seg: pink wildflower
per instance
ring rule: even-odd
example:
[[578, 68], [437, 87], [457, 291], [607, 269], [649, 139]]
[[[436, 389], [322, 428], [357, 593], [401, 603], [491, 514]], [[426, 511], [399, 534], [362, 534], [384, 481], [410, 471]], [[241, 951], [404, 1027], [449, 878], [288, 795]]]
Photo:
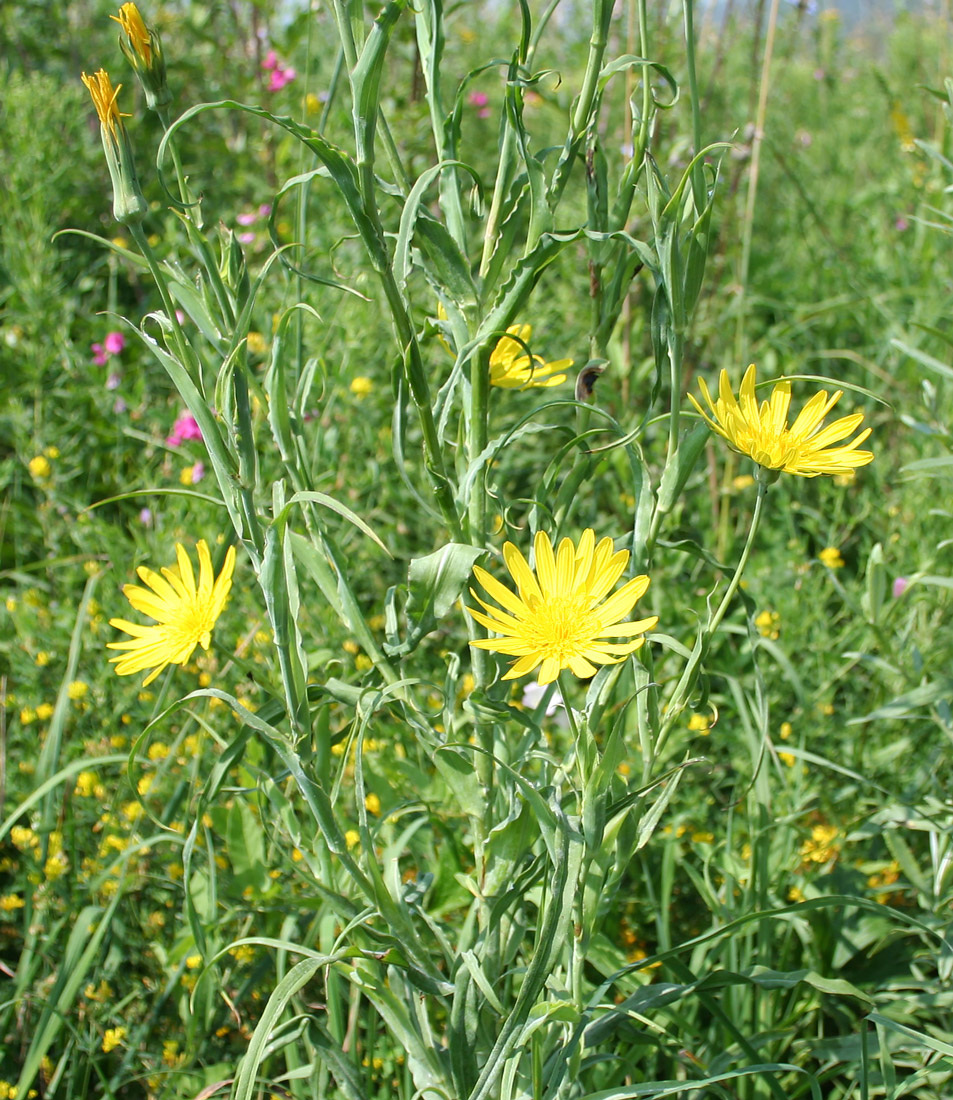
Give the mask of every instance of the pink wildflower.
[[198, 483], [205, 477], [205, 464], [199, 461], [193, 465], [191, 478], [193, 485]]
[[123, 350], [126, 343], [125, 337], [121, 332], [115, 331], [111, 331], [106, 335], [103, 346], [106, 352], [111, 355], [119, 355]]
[[174, 422], [172, 433], [166, 438], [166, 443], [173, 446], [177, 446], [187, 440], [202, 440], [202, 435], [198, 424], [190, 412], [184, 411]]
[[242, 226], [249, 226], [255, 223], [258, 217], [258, 215], [253, 212], [247, 212], [236, 215], [236, 219], [237, 223]]
[[909, 586], [910, 582], [904, 576], [899, 576], [893, 581], [892, 594], [894, 598], [899, 598]]
[[107, 362], [110, 354], [105, 350], [102, 344], [96, 343], [92, 343], [91, 348], [94, 354], [93, 357], [93, 363], [96, 365], [105, 365]]
[[261, 67], [266, 70], [274, 70], [278, 65], [278, 61], [276, 53], [272, 48], [261, 63]]

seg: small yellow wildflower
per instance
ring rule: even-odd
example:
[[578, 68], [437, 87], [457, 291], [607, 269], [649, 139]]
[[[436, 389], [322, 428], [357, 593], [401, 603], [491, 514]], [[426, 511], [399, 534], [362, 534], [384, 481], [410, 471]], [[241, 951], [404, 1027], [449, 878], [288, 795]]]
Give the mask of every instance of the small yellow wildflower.
[[48, 459], [42, 455], [37, 455], [29, 461], [28, 468], [32, 476], [37, 480], [41, 480], [48, 479], [52, 473], [52, 467]]
[[83, 699], [87, 695], [89, 688], [88, 684], [84, 681], [80, 680], [74, 680], [68, 686], [67, 693], [69, 700], [76, 701]]
[[201, 954], [192, 954], [186, 958], [185, 963], [186, 967], [191, 970], [198, 969], [202, 964], [203, 960]]
[[246, 344], [249, 352], [253, 354], [260, 355], [264, 354], [267, 349], [267, 342], [262, 333], [253, 330], [248, 333], [246, 340]]
[[50, 663], [51, 655], [48, 651], [39, 651], [35, 657], [35, 664], [39, 667], [45, 667]]
[[380, 799], [377, 794], [371, 792], [365, 796], [365, 806], [368, 812], [375, 815], [379, 815], [381, 808], [381, 804]]
[[4, 1080], [0, 1080], [0, 1100], [16, 1100], [17, 1092], [16, 1086]]
[[700, 735], [708, 735], [710, 728], [710, 718], [695, 711], [690, 717], [688, 724], [688, 729]]
[[821, 550], [818, 556], [823, 565], [832, 570], [843, 567], [845, 563], [839, 548], [828, 546]]
[[37, 717], [36, 711], [32, 708], [26, 707], [21, 709], [19, 717], [21, 725], [28, 725], [35, 721]]
[[838, 858], [841, 845], [834, 843], [840, 833], [839, 829], [835, 826], [827, 824], [818, 824], [812, 828], [810, 838], [801, 843], [800, 852], [802, 860], [805, 864], [822, 864]]
[[45, 702], [38, 705], [36, 709], [36, 715], [39, 720], [44, 721], [50, 718], [54, 712], [54, 705]]
[[774, 640], [778, 639], [780, 632], [779, 627], [780, 621], [780, 617], [779, 613], [769, 610], [765, 610], [758, 614], [754, 621], [759, 633], [764, 637]]
[[255, 957], [255, 950], [253, 946], [249, 944], [244, 944], [237, 947], [230, 949], [229, 954], [235, 959], [238, 964], [243, 966], [251, 963]]
[[32, 828], [17, 825], [13, 825], [10, 830], [10, 839], [14, 846], [19, 850], [24, 852], [39, 846], [39, 839]]
[[105, 1031], [102, 1043], [102, 1049], [104, 1053], [109, 1053], [117, 1047], [121, 1045], [127, 1033], [127, 1028], [121, 1027], [111, 1028]]
[[16, 894], [7, 894], [5, 895], [0, 895], [0, 911], [5, 912], [11, 912], [22, 908], [26, 905], [23, 898]]
[[374, 387], [371, 379], [364, 376], [357, 376], [351, 382], [349, 388], [351, 393], [359, 398], [363, 398], [367, 396], [372, 392]]
[[79, 797], [90, 797], [94, 794], [98, 781], [97, 773], [92, 771], [81, 771], [76, 778], [76, 784], [74, 788], [74, 794]]

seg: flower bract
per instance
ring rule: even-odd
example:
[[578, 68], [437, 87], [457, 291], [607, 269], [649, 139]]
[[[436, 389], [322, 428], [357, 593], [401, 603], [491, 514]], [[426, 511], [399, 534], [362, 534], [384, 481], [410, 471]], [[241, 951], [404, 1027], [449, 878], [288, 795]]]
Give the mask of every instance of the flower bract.
[[198, 644], [208, 651], [212, 631], [222, 611], [231, 587], [235, 561], [235, 547], [229, 547], [220, 575], [214, 580], [209, 548], [204, 539], [197, 543], [199, 566], [198, 584], [188, 555], [181, 544], [176, 545], [177, 567], [161, 569], [161, 575], [142, 565], [136, 571], [147, 588], [126, 584], [122, 591], [134, 608], [156, 620], [154, 625], [141, 625], [122, 619], [112, 619], [109, 624], [132, 636], [130, 640], [108, 643], [107, 648], [126, 651], [119, 656], [110, 658], [116, 665], [117, 675], [130, 675], [149, 670], [143, 686], [152, 682], [168, 664], [186, 664]]
[[471, 594], [488, 614], [467, 608], [473, 618], [501, 637], [473, 640], [470, 645], [517, 657], [502, 679], [515, 679], [539, 668], [538, 683], [544, 685], [554, 681], [562, 669], [568, 668], [579, 678], [595, 675], [598, 665], [618, 663], [644, 643], [644, 633], [657, 625], [657, 617], [622, 622], [649, 587], [649, 576], [642, 575], [628, 581], [614, 594], [608, 595], [628, 565], [629, 551], [615, 551], [611, 537], [596, 542], [593, 529], [585, 530], [576, 545], [571, 538], [563, 538], [555, 552], [547, 533], [538, 531], [534, 542], [535, 574], [517, 547], [508, 542], [503, 547], [504, 560], [518, 590], [514, 593], [479, 566], [473, 567], [476, 580], [500, 607], [485, 602], [471, 588]]
[[506, 336], [500, 339], [491, 353], [489, 363], [491, 385], [502, 388], [519, 389], [556, 386], [566, 381], [566, 370], [573, 365], [573, 360], [569, 359], [547, 362], [538, 356], [529, 354], [525, 346], [529, 341], [533, 329], [527, 324], [518, 324], [508, 327]]
[[842, 390], [829, 395], [826, 391], [819, 391], [808, 401], [789, 427], [787, 421], [791, 397], [791, 382], [782, 380], [776, 384], [769, 399], [759, 404], [755, 395], [756, 369], [752, 364], [745, 373], [737, 400], [732, 392], [726, 370], [721, 370], [717, 399], [713, 399], [703, 379], [700, 384], [710, 415], [690, 393], [689, 399], [715, 432], [722, 436], [738, 451], [749, 456], [762, 467], [806, 477], [846, 474], [873, 461], [873, 452], [858, 449], [872, 431], [868, 427], [848, 443], [842, 443], [863, 422], [863, 412], [842, 417], [824, 428], [823, 421], [842, 395]]

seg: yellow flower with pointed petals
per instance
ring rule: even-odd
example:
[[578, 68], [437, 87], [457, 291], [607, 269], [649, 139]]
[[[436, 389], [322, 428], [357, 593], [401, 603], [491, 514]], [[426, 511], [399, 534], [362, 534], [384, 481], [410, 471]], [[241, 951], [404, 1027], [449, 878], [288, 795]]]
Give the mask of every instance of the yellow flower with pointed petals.
[[858, 449], [872, 431], [868, 427], [847, 444], [841, 442], [859, 427], [863, 420], [862, 412], [845, 416], [824, 427], [822, 422], [843, 394], [838, 390], [830, 397], [826, 391], [819, 391], [807, 402], [790, 427], [786, 423], [791, 399], [790, 381], [783, 380], [776, 384], [770, 398], [759, 405], [755, 394], [756, 368], [751, 364], [745, 373], [737, 401], [729, 384], [727, 371], [721, 370], [717, 400], [713, 399], [703, 379], [698, 380], [711, 415], [689, 394], [691, 402], [713, 430], [724, 438], [736, 449], [766, 469], [809, 477], [844, 474], [873, 461], [873, 452]]
[[[475, 620], [502, 637], [473, 640], [472, 646], [518, 657], [503, 679], [515, 679], [539, 667], [538, 684], [553, 683], [562, 669], [568, 668], [578, 677], [590, 677], [598, 671], [595, 666], [618, 663], [644, 643], [644, 633], [657, 625], [657, 616], [629, 622], [621, 622], [649, 587], [649, 577], [644, 575], [629, 580], [614, 595], [608, 595], [628, 565], [629, 551], [615, 551], [611, 537], [596, 543], [593, 529], [585, 529], [577, 544], [565, 537], [555, 553], [548, 535], [540, 530], [535, 537], [535, 575], [518, 549], [508, 541], [503, 548], [504, 561], [517, 586], [517, 595], [477, 565], [473, 568], [476, 579], [501, 608], [485, 603], [471, 588], [471, 594], [489, 614], [467, 608]], [[623, 642], [608, 641], [615, 638], [630, 638]]]
[[130, 45], [144, 64], [149, 65], [152, 60], [152, 51], [149, 33], [135, 3], [128, 2], [121, 5], [118, 16], [109, 16], [114, 20], [119, 22], [128, 39]]
[[551, 387], [565, 382], [567, 377], [565, 371], [573, 365], [573, 360], [569, 359], [547, 362], [538, 356], [529, 354], [526, 349], [533, 329], [529, 324], [517, 324], [509, 327], [506, 335], [500, 339], [491, 353], [489, 363], [491, 385], [502, 388], [521, 389]]
[[117, 657], [112, 657], [118, 675], [130, 675], [151, 669], [142, 686], [150, 684], [168, 664], [187, 664], [197, 644], [209, 650], [212, 631], [222, 611], [231, 587], [235, 561], [235, 547], [229, 547], [221, 573], [214, 582], [209, 548], [204, 539], [197, 543], [199, 578], [197, 587], [191, 562], [182, 544], [176, 544], [177, 567], [161, 569], [161, 576], [143, 565], [137, 569], [138, 576], [149, 588], [125, 584], [123, 593], [135, 609], [155, 619], [157, 624], [144, 626], [122, 619], [111, 619], [109, 624], [133, 636], [131, 640], [108, 643], [107, 648], [128, 651]]
[[121, 126], [121, 115], [118, 109], [117, 99], [122, 83], [113, 87], [109, 75], [104, 69], [100, 69], [91, 78], [84, 71], [81, 76], [82, 81], [89, 91], [100, 122], [114, 139], [117, 135], [117, 126]]
[[135, 3], [127, 2], [120, 6], [119, 15], [109, 17], [120, 24], [125, 37], [120, 36], [120, 48], [139, 79], [145, 94], [147, 107], [156, 111], [169, 104], [172, 98], [167, 84], [166, 69], [161, 44], [157, 33], [146, 25]]

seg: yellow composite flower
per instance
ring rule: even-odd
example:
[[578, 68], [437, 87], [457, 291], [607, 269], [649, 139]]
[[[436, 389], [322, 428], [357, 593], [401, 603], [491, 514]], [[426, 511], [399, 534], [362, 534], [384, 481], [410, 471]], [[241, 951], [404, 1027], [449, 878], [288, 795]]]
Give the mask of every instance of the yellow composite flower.
[[123, 593], [135, 609], [155, 619], [157, 624], [144, 626], [122, 619], [111, 619], [109, 624], [133, 636], [131, 640], [108, 643], [107, 648], [128, 651], [117, 657], [112, 657], [118, 675], [131, 675], [151, 669], [142, 686], [149, 685], [168, 664], [185, 665], [198, 644], [208, 651], [212, 631], [222, 611], [231, 587], [235, 561], [235, 547], [229, 547], [221, 573], [214, 582], [209, 547], [204, 539], [197, 543], [199, 574], [197, 587], [192, 564], [183, 546], [176, 543], [177, 567], [162, 568], [161, 576], [143, 565], [137, 569], [138, 576], [149, 588], [126, 584]]
[[152, 61], [152, 50], [149, 33], [135, 3], [128, 2], [121, 5], [118, 16], [109, 16], [114, 20], [119, 22], [128, 39], [131, 46], [144, 64], [149, 65]]
[[843, 394], [838, 390], [830, 397], [826, 391], [819, 391], [810, 399], [789, 427], [787, 421], [791, 395], [791, 383], [783, 379], [774, 386], [770, 399], [759, 404], [755, 395], [756, 369], [752, 363], [744, 374], [737, 401], [730, 387], [727, 371], [721, 370], [717, 400], [713, 399], [703, 379], [699, 382], [711, 416], [690, 393], [689, 399], [715, 432], [723, 437], [738, 451], [749, 456], [763, 468], [809, 477], [846, 474], [873, 461], [873, 452], [858, 449], [872, 431], [868, 427], [848, 443], [841, 442], [859, 427], [863, 419], [863, 412], [842, 417], [824, 428], [821, 423]]
[[508, 327], [506, 336], [500, 339], [491, 353], [489, 362], [490, 374], [490, 384], [501, 388], [520, 389], [553, 387], [566, 381], [567, 376], [564, 372], [574, 364], [572, 358], [547, 362], [537, 355], [529, 356], [524, 345], [528, 345], [533, 328], [528, 324], [517, 324]]
[[84, 71], [81, 76], [82, 81], [89, 91], [101, 124], [114, 139], [117, 135], [117, 125], [121, 126], [121, 115], [118, 109], [117, 99], [122, 83], [113, 87], [109, 75], [104, 69], [100, 69], [91, 78]]
[[[519, 592], [515, 594], [478, 565], [473, 568], [476, 579], [501, 608], [486, 603], [471, 588], [471, 594], [489, 614], [467, 608], [475, 620], [502, 637], [473, 640], [472, 646], [518, 657], [502, 679], [515, 679], [539, 667], [538, 684], [553, 683], [562, 669], [568, 668], [578, 677], [591, 677], [598, 669], [594, 666], [617, 663], [644, 644], [643, 634], [657, 625], [657, 616], [629, 622], [621, 622], [649, 587], [649, 576], [642, 575], [628, 581], [612, 596], [607, 595], [626, 569], [630, 555], [627, 550], [615, 551], [612, 539], [605, 537], [596, 544], [594, 530], [586, 528], [577, 544], [565, 537], [555, 553], [548, 535], [541, 530], [535, 537], [535, 576], [520, 551], [509, 541], [503, 547], [504, 560]], [[608, 641], [617, 638], [631, 638], [624, 642]]]

